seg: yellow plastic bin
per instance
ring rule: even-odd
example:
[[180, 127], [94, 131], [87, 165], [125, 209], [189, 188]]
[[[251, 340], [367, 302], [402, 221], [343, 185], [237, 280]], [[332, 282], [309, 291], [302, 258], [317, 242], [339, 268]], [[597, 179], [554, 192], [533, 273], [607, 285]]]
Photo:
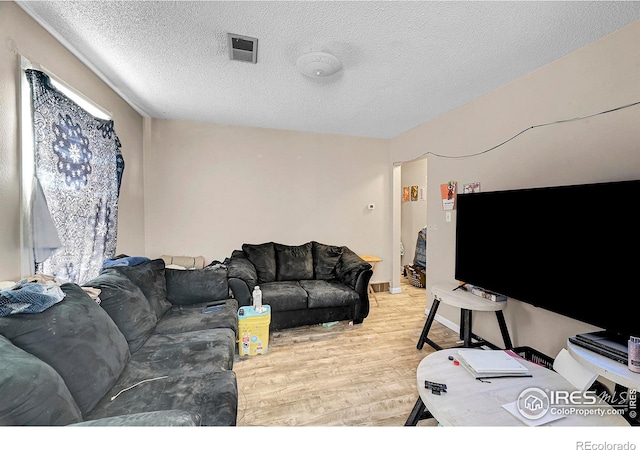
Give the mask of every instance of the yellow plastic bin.
[[251, 306], [243, 306], [238, 311], [238, 324], [239, 336], [238, 341], [239, 355], [242, 356], [264, 354], [268, 353], [270, 317], [271, 316], [270, 305], [263, 305], [263, 312], [258, 312]]

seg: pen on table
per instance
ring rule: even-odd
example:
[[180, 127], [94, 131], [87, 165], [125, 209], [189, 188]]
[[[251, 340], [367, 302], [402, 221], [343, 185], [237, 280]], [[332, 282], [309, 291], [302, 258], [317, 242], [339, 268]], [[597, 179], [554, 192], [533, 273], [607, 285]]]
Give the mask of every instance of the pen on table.
[[521, 375], [503, 375], [495, 376], [479, 377], [475, 378], [480, 381], [487, 382], [485, 381], [491, 379], [504, 378], [523, 378], [532, 377], [532, 374], [523, 374]]

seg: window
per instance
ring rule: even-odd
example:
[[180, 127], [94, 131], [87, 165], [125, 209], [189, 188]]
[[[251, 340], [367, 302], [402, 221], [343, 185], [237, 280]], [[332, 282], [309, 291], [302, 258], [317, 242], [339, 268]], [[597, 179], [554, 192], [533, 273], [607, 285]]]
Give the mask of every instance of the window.
[[98, 274], [104, 260], [114, 256], [117, 232], [117, 204], [124, 163], [120, 150], [120, 143], [109, 114], [81, 96], [55, 77], [23, 59], [21, 71], [22, 83], [21, 93], [22, 163], [22, 195], [23, 215], [22, 230], [24, 275], [41, 273], [54, 276], [61, 280], [82, 284]]

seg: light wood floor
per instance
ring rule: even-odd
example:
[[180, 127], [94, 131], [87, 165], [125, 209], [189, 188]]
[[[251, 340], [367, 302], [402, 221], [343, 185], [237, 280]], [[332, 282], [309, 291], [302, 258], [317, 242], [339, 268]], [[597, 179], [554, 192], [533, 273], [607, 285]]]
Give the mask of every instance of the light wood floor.
[[[402, 294], [376, 293], [378, 303], [371, 297], [371, 311], [363, 324], [351, 326], [345, 321], [330, 327], [316, 325], [270, 333], [268, 354], [240, 358], [237, 354], [234, 368], [238, 383], [238, 426], [403, 426], [417, 398], [416, 369], [420, 361], [434, 350], [426, 344], [421, 351], [415, 348], [425, 321], [426, 290], [413, 287], [402, 276]], [[435, 322], [428, 336], [445, 347], [456, 345], [459, 340], [458, 334]], [[435, 420], [424, 420], [419, 425], [435, 425]]]

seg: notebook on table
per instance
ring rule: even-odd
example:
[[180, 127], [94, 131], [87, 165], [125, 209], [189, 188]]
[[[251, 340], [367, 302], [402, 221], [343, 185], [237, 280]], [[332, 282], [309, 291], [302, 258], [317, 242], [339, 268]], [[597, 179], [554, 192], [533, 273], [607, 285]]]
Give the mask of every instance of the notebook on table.
[[518, 360], [502, 350], [463, 349], [459, 349], [458, 352], [460, 363], [472, 373], [476, 378], [506, 376], [530, 376], [528, 368], [518, 361]]

